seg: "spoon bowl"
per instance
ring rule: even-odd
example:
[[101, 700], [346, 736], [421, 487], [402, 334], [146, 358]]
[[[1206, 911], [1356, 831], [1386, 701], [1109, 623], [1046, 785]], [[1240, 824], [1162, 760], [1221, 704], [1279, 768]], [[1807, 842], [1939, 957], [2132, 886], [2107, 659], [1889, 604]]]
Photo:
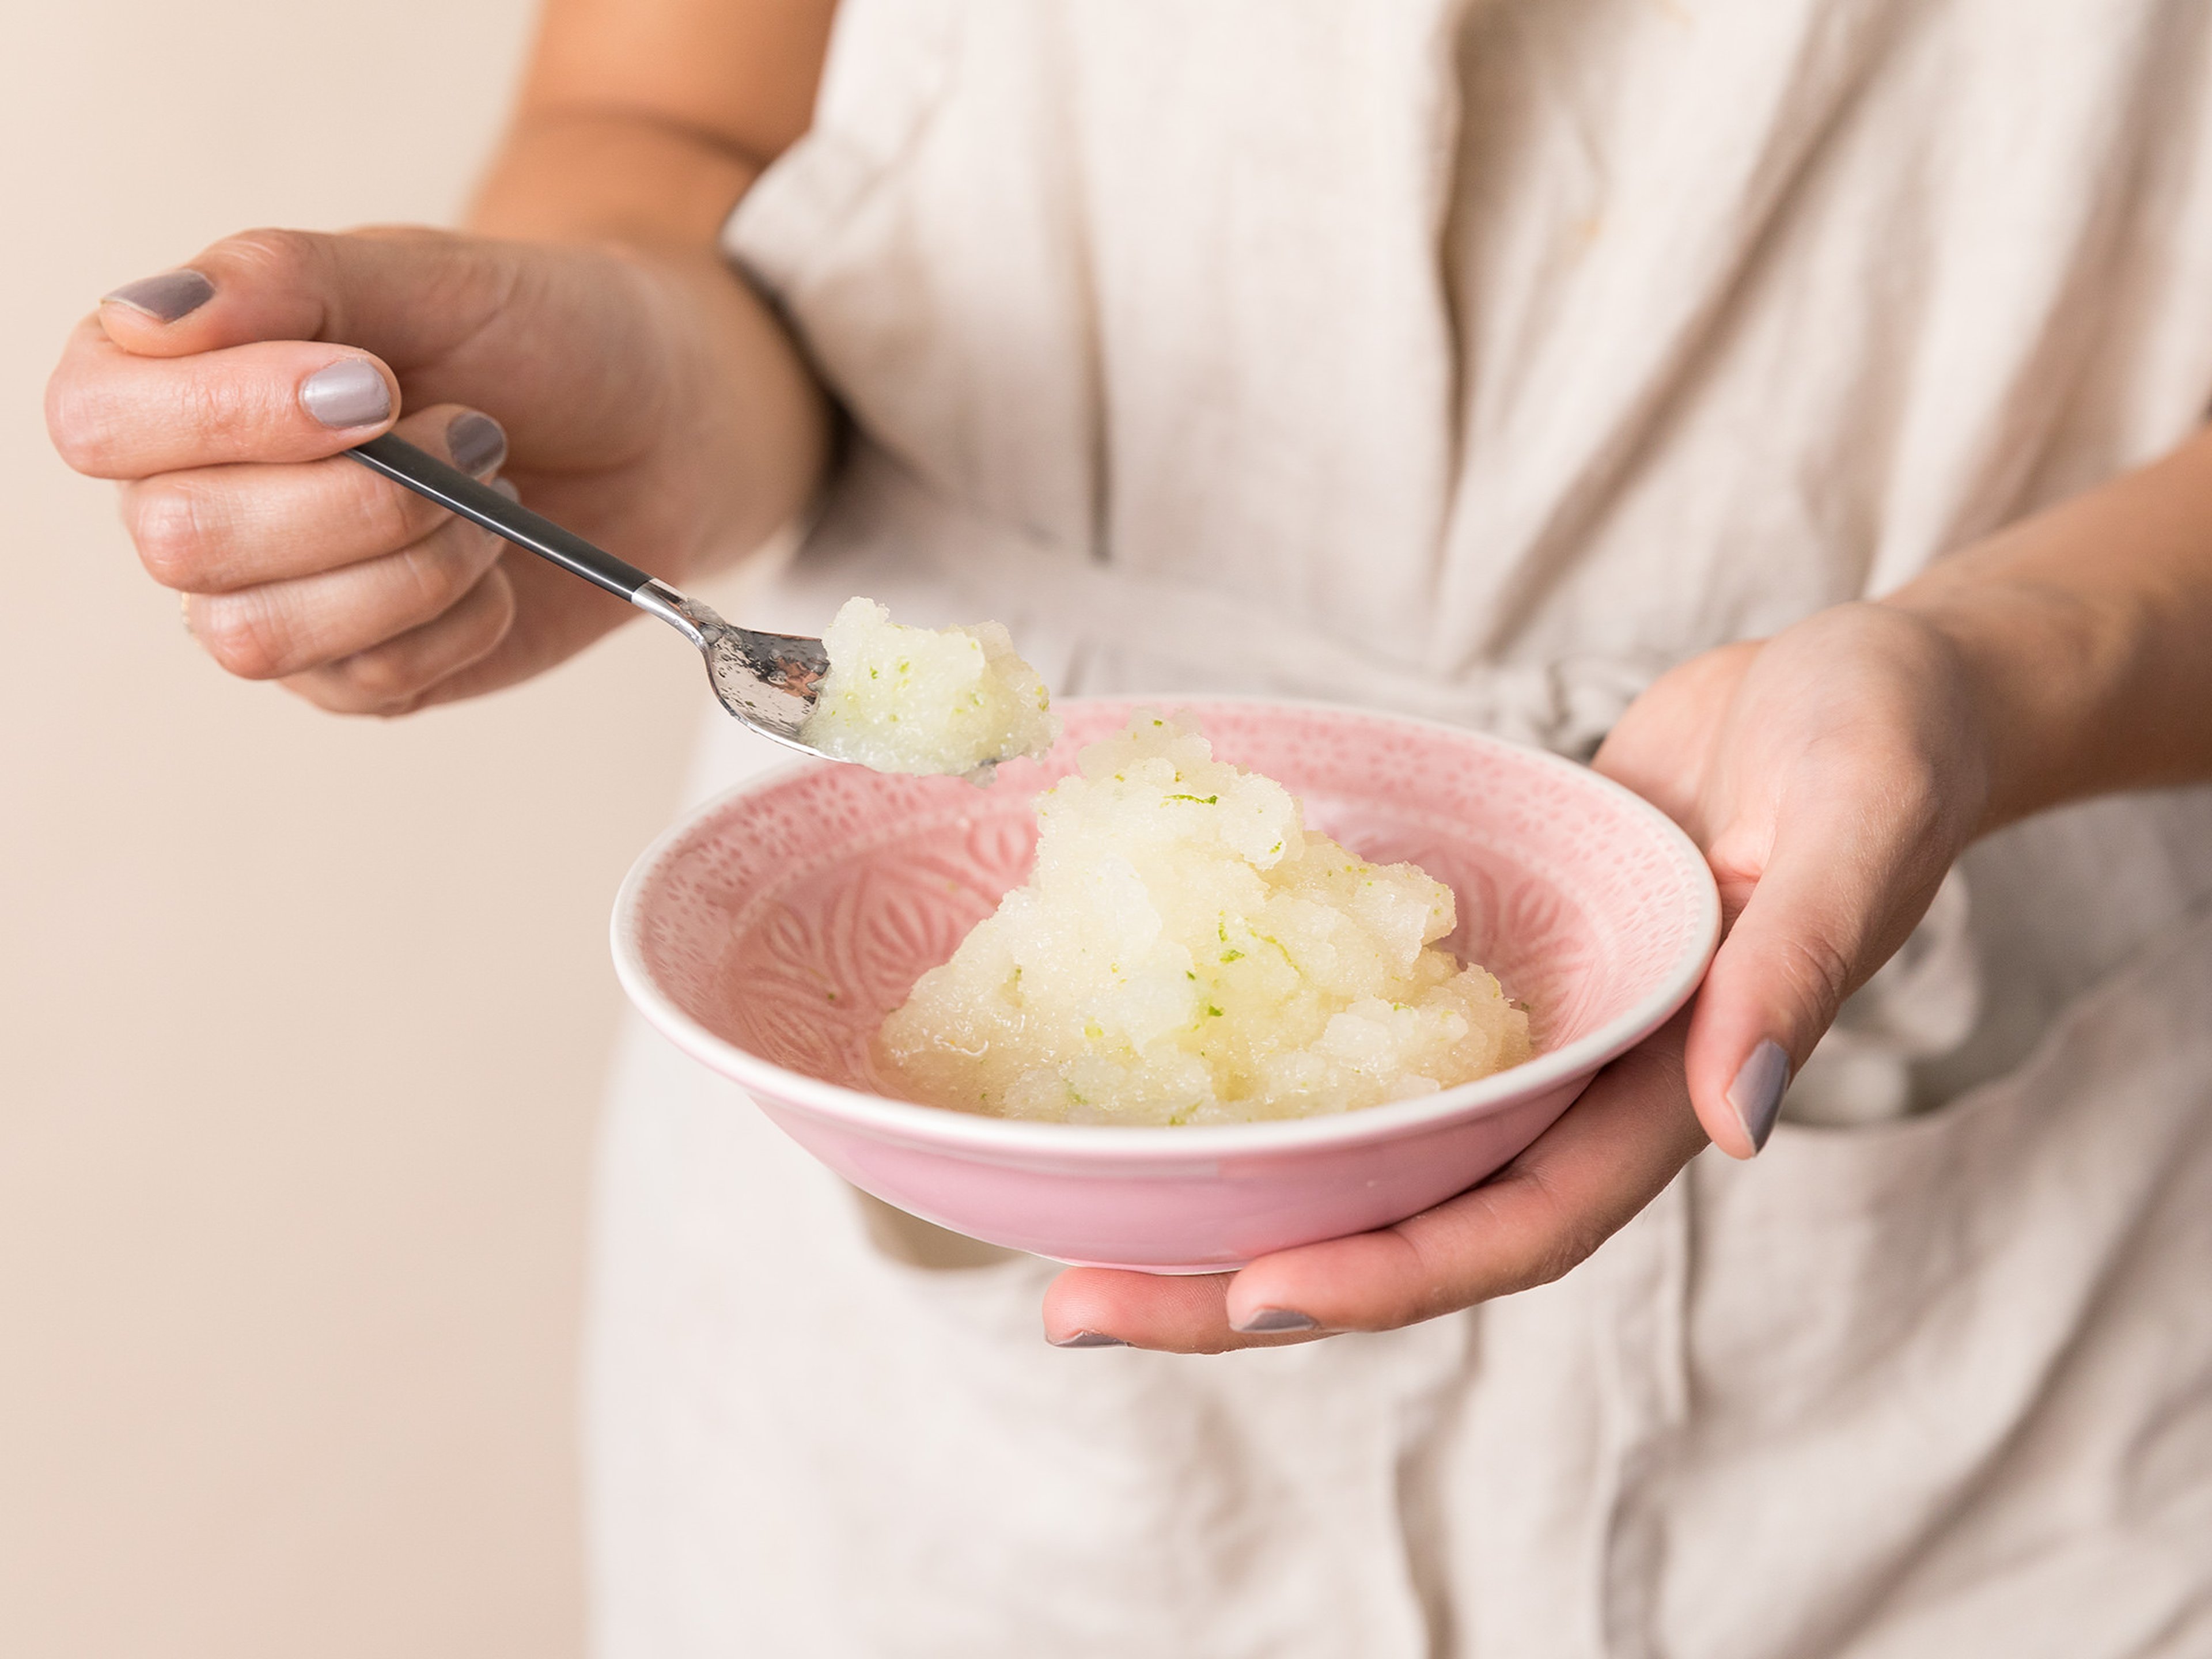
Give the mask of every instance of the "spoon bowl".
[[728, 623], [709, 607], [654, 578], [629, 596], [631, 602], [683, 633], [702, 653], [714, 695], [726, 710], [753, 730], [804, 753], [819, 756], [823, 752], [802, 740], [800, 734], [814, 708], [829, 661], [821, 639], [760, 632]]

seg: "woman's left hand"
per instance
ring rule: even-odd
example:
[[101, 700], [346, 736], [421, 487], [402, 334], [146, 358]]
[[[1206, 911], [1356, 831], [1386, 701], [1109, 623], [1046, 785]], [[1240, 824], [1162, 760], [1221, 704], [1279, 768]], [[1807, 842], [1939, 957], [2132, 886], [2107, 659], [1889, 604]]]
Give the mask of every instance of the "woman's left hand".
[[1854, 991], [1905, 941], [1958, 854], [1982, 825], [1990, 798], [1990, 752], [1980, 697], [1965, 655], [1932, 620], [1892, 605], [1857, 602], [1824, 611], [1768, 641], [1730, 646], [1691, 660], [1662, 678], [1627, 711], [1594, 764], [1667, 811], [1704, 849], [1718, 884], [1729, 932], [1692, 1006], [1650, 1039], [1607, 1067], [1550, 1129], [1487, 1182], [1391, 1228], [1274, 1253], [1234, 1273], [1170, 1279], [1103, 1268], [1062, 1273], [1045, 1298], [1045, 1332], [1054, 1343], [1211, 1352], [1405, 1326], [1559, 1278], [1654, 1198], [1709, 1140], [1735, 1158], [1751, 1158], [1766, 1140], [1784, 1086]]

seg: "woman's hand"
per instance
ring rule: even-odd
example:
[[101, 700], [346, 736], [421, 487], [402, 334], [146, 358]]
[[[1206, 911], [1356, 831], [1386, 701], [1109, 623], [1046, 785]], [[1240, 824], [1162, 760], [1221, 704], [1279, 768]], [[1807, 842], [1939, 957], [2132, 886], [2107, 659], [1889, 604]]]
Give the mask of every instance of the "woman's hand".
[[563, 658], [627, 615], [627, 607], [378, 477], [340, 452], [387, 428], [482, 477], [501, 471], [529, 504], [653, 572], [678, 578], [707, 557], [756, 545], [812, 490], [826, 425], [821, 394], [769, 312], [708, 253], [659, 257], [409, 230], [326, 236], [270, 230], [226, 240], [179, 270], [120, 289], [76, 328], [47, 390], [48, 425], [60, 453], [79, 471], [121, 482], [123, 514], [149, 572], [184, 595], [187, 625], [222, 666], [248, 678], [273, 679], [331, 710], [391, 714], [502, 685]]
[[642, 10], [617, 0], [548, 0], [518, 109], [472, 216], [497, 239], [408, 229], [329, 236], [264, 230], [222, 241], [184, 268], [119, 288], [75, 332], [47, 390], [49, 430], [65, 460], [123, 485], [124, 515], [149, 572], [184, 594], [186, 623], [222, 665], [248, 678], [272, 678], [332, 710], [391, 714], [501, 686], [560, 659], [632, 613], [617, 601], [435, 508], [339, 453], [387, 428], [482, 477], [499, 472], [527, 503], [650, 572], [672, 579], [754, 547], [805, 506], [822, 476], [830, 422], [825, 397], [773, 313], [717, 255], [719, 227], [761, 171], [805, 131], [824, 52], [833, 0], [680, 0]]
[[1729, 647], [1691, 660], [1660, 680], [1627, 711], [1595, 764], [1668, 811], [1706, 851], [1731, 926], [1692, 1009], [1602, 1073], [1552, 1127], [1490, 1181], [1392, 1228], [1273, 1254], [1232, 1274], [1172, 1279], [1102, 1269], [1072, 1269], [1055, 1280], [1044, 1306], [1048, 1337], [1075, 1346], [1118, 1341], [1172, 1351], [1207, 1352], [1407, 1325], [1556, 1279], [1581, 1261], [1662, 1190], [1709, 1139], [1734, 1157], [1751, 1157], [1766, 1139], [1787, 1079], [1832, 1023], [1844, 999], [1893, 953], [1924, 912], [1948, 867], [1984, 822], [1990, 787], [1982, 705], [1965, 656], [1941, 627], [1904, 608], [1860, 603], [1823, 612], [1769, 641]]

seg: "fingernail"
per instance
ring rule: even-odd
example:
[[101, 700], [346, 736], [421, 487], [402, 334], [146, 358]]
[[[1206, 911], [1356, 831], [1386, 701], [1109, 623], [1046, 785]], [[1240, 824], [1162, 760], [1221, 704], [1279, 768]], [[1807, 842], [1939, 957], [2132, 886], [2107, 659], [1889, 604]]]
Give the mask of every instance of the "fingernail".
[[390, 415], [392, 405], [388, 386], [374, 364], [365, 358], [351, 357], [337, 361], [307, 378], [300, 387], [299, 398], [308, 413], [325, 427], [339, 429], [379, 423]]
[[1307, 1315], [1288, 1309], [1266, 1308], [1254, 1311], [1243, 1320], [1234, 1324], [1233, 1328], [1243, 1334], [1273, 1334], [1318, 1329], [1318, 1322]]
[[1078, 1332], [1064, 1339], [1054, 1340], [1051, 1346], [1065, 1349], [1124, 1346], [1130, 1346], [1122, 1340], [1103, 1333], [1086, 1330]]
[[507, 439], [500, 422], [487, 415], [471, 410], [459, 415], [450, 422], [447, 431], [447, 443], [454, 467], [473, 476], [495, 471], [507, 456]]
[[120, 303], [137, 309], [166, 324], [175, 322], [207, 301], [215, 293], [213, 283], [202, 273], [187, 268], [129, 283], [102, 296], [101, 303]]
[[519, 488], [509, 478], [500, 477], [491, 480], [489, 487], [506, 496], [510, 500], [520, 504], [520, 497]]
[[1786, 1053], [1771, 1039], [1762, 1041], [1747, 1059], [1727, 1091], [1725, 1098], [1738, 1117], [1754, 1151], [1762, 1150], [1771, 1132], [1784, 1094], [1790, 1079], [1790, 1066]]

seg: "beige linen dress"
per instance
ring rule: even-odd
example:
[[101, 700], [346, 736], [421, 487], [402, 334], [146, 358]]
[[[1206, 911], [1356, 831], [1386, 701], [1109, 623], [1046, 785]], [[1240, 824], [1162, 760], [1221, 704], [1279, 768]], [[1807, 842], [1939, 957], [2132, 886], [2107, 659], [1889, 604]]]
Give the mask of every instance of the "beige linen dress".
[[[728, 250], [785, 307], [854, 416], [849, 465], [763, 621], [816, 628], [853, 592], [924, 623], [998, 617], [1063, 691], [1316, 693], [1431, 714], [1585, 754], [1644, 684], [1687, 655], [1897, 585], [1950, 548], [2175, 443], [2212, 401], [2212, 6], [2169, 0], [845, 0], [813, 131], [764, 176], [729, 224]], [[1974, 848], [1903, 955], [1846, 1010], [1755, 1164], [1706, 1157], [1559, 1284], [1403, 1332], [1212, 1359], [1047, 1347], [1036, 1310], [1050, 1271], [860, 1204], [734, 1094], [641, 1030], [626, 1041], [604, 1147], [588, 1390], [598, 1643], [607, 1658], [1121, 1656], [1953, 1659], [2212, 1655], [2212, 793], [2116, 798], [2043, 816]], [[718, 721], [696, 782], [720, 787], [763, 758]]]

